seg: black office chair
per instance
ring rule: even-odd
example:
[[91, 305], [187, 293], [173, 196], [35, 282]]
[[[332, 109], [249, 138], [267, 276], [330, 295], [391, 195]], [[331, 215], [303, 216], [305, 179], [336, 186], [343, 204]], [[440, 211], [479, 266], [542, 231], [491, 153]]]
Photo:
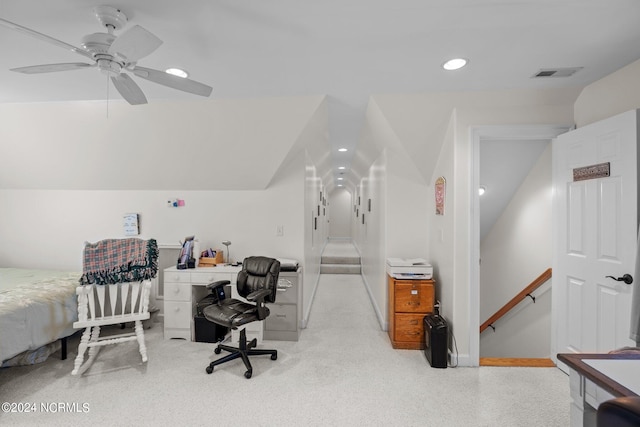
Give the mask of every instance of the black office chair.
[[603, 402], [597, 409], [596, 421], [598, 427], [635, 427], [640, 426], [640, 397], [635, 396], [633, 397], [621, 397]]
[[[226, 299], [224, 293], [224, 286], [230, 284], [230, 280], [213, 282], [207, 286], [218, 298], [218, 303], [204, 308], [203, 313], [206, 319], [214, 323], [234, 329], [241, 327], [251, 322], [264, 320], [270, 312], [264, 303], [274, 303], [276, 298], [277, 285], [280, 268], [280, 262], [275, 259], [260, 256], [244, 258], [243, 266], [237, 277], [237, 294], [256, 304], [251, 304], [235, 299]], [[247, 343], [245, 328], [241, 328], [240, 333], [240, 340], [238, 348], [220, 344], [215, 349], [215, 354], [220, 354], [222, 349], [231, 353], [210, 363], [206, 370], [208, 374], [212, 373], [215, 366], [238, 358], [242, 359], [247, 370], [244, 375], [248, 380], [252, 375], [252, 367], [248, 356], [270, 354], [273, 361], [277, 359], [277, 350], [254, 349], [257, 343], [256, 338]]]

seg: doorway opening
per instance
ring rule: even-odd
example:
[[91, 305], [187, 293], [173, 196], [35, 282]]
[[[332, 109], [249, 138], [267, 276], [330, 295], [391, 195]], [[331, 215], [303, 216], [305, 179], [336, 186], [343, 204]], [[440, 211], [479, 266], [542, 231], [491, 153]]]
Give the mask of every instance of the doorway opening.
[[[486, 200], [489, 200], [491, 191], [500, 191], [500, 185], [483, 183], [481, 177], [488, 180], [487, 174], [482, 175], [483, 167], [481, 163], [484, 148], [502, 149], [506, 152], [500, 154], [484, 152], [486, 162], [486, 154], [500, 157], [497, 161], [506, 162], [515, 161], [508, 156], [506, 151], [514, 151], [511, 155], [516, 155], [517, 146], [525, 147], [528, 157], [535, 156], [536, 151], [540, 157], [545, 153], [550, 158], [550, 141], [558, 135], [569, 130], [569, 126], [543, 125], [539, 126], [489, 126], [473, 128], [471, 134], [471, 190], [470, 259], [470, 335], [469, 349], [471, 361], [480, 362], [480, 322], [493, 313], [486, 314], [493, 308], [494, 301], [490, 300], [489, 307], [481, 306], [481, 302], [486, 303], [488, 295], [482, 295], [481, 266], [482, 257], [481, 246], [482, 239], [492, 234], [492, 229], [502, 219], [499, 205], [492, 210], [499, 212], [488, 213], [489, 209], [485, 205], [485, 215], [482, 215], [482, 206], [478, 190], [481, 186], [485, 187]], [[507, 270], [517, 270], [513, 265], [507, 265], [509, 261], [496, 257], [490, 261]], [[495, 203], [507, 206], [511, 198], [506, 194], [502, 194]], [[526, 246], [526, 242], [516, 241], [525, 237], [516, 235], [510, 235], [511, 243]], [[510, 221], [535, 221], [535, 218], [519, 217], [515, 213]], [[501, 238], [500, 233], [507, 232], [498, 230], [492, 238]], [[521, 172], [520, 182], [526, 180], [527, 174]], [[496, 159], [491, 159], [484, 169], [492, 168], [491, 162]], [[517, 192], [519, 187], [517, 183], [511, 191]], [[503, 165], [506, 172], [513, 165]], [[520, 224], [521, 229], [526, 230], [526, 225]], [[489, 252], [484, 252], [485, 257], [490, 258]], [[496, 289], [489, 289], [489, 293], [495, 293]], [[547, 212], [550, 224], [551, 212]], [[498, 301], [505, 298], [495, 296]], [[546, 166], [551, 172], [551, 164]], [[528, 284], [522, 283], [521, 289]], [[483, 333], [492, 334], [492, 330]], [[538, 159], [533, 160], [533, 167]], [[503, 176], [506, 182], [509, 178]], [[510, 191], [503, 188], [503, 192]], [[504, 265], [500, 266], [501, 260]], [[506, 219], [505, 224], [510, 220]]]

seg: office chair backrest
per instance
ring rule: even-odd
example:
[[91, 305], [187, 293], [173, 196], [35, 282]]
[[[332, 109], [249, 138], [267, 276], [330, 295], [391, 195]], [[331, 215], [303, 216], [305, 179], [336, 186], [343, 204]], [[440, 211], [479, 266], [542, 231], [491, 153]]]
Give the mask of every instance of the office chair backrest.
[[274, 303], [276, 298], [277, 285], [280, 267], [280, 263], [277, 259], [259, 256], [245, 258], [243, 262], [243, 269], [238, 273], [237, 280], [237, 291], [240, 296], [245, 297], [256, 290], [267, 289], [273, 291], [265, 298], [265, 302]]

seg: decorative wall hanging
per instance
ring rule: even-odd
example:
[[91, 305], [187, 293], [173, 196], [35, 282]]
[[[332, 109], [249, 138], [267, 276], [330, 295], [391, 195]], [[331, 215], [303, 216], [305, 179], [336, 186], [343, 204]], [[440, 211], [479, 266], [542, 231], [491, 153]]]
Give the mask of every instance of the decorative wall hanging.
[[123, 220], [124, 236], [130, 236], [139, 235], [139, 217], [137, 213], [128, 213], [124, 215]]
[[436, 215], [444, 215], [445, 199], [445, 184], [446, 182], [444, 177], [438, 177], [435, 183], [435, 199]]

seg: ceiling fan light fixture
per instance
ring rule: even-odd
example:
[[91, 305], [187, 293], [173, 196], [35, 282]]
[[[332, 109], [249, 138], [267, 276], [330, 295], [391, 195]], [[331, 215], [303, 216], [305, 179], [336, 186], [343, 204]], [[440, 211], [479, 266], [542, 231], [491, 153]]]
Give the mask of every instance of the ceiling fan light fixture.
[[465, 66], [468, 62], [468, 60], [463, 58], [456, 58], [446, 61], [442, 66], [442, 68], [448, 71], [452, 71], [457, 70]]
[[169, 68], [164, 71], [168, 74], [183, 78], [187, 78], [188, 77], [188, 73], [184, 70], [177, 68]]

